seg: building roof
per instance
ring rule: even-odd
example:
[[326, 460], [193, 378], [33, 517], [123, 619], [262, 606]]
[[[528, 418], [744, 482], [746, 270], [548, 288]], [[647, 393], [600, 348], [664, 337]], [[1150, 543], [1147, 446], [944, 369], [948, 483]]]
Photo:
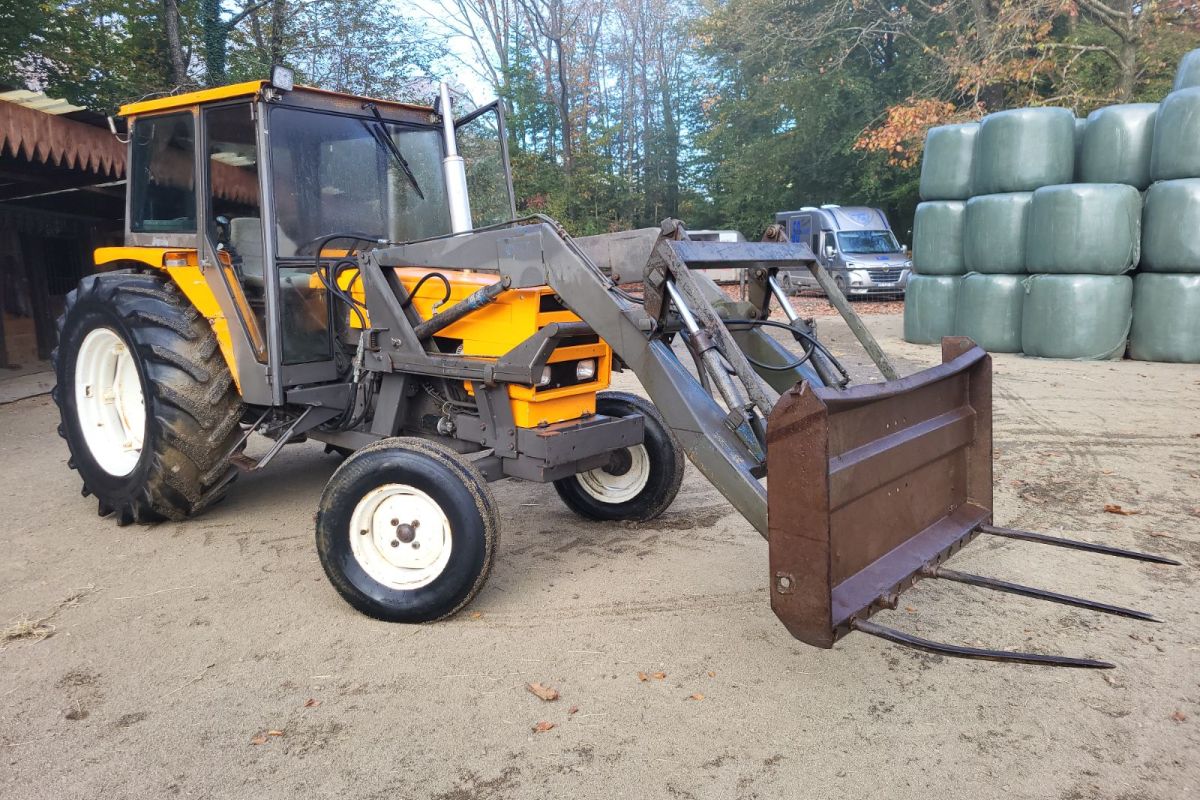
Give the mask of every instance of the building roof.
[[[125, 164], [125, 147], [106, 129], [35, 109], [31, 106], [0, 100], [0, 158], [7, 156], [37, 165], [93, 174], [102, 178], [117, 179], [123, 177]], [[65, 109], [56, 114], [68, 113], [66, 108], [72, 108], [64, 101], [59, 101]]]

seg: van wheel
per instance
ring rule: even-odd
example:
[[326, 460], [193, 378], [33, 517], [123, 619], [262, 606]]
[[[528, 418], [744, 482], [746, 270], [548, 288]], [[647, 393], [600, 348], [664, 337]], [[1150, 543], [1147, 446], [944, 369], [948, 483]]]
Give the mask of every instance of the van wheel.
[[210, 326], [170, 280], [155, 275], [107, 273], [85, 277], [67, 296], [65, 314], [58, 320], [59, 342], [52, 355], [57, 382], [51, 394], [60, 411], [59, 434], [66, 439], [71, 455], [69, 465], [81, 474], [84, 495], [96, 495], [100, 516], [115, 514], [118, 524], [182, 519], [198, 513], [220, 498], [235, 473], [227, 458], [240, 437], [241, 400]]
[[618, 418], [639, 415], [644, 418], [644, 443], [612, 452], [609, 464], [553, 482], [562, 501], [573, 511], [586, 518], [604, 521], [647, 521], [655, 518], [668, 508], [678, 493], [684, 472], [684, 460], [682, 449], [657, 409], [646, 399], [626, 392], [602, 392], [597, 399], [597, 413]]
[[453, 450], [432, 442], [408, 438], [390, 438], [374, 443], [351, 454], [332, 475], [321, 497], [316, 524], [316, 550], [327, 577], [344, 600], [364, 614], [387, 622], [422, 623], [450, 616], [467, 604], [480, 591], [491, 569], [499, 537], [499, 514], [485, 478]]
[[844, 276], [838, 275], [834, 278], [835, 284], [840, 292], [849, 300], [849, 296], [847, 294], [847, 284]]

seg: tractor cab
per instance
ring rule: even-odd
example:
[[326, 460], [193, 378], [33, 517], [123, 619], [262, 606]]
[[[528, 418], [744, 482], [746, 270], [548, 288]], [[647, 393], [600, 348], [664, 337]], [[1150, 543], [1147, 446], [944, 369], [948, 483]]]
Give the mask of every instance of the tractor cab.
[[[247, 403], [282, 405], [288, 387], [336, 380], [344, 365], [338, 345], [338, 326], [349, 324], [347, 309], [334, 301], [322, 276], [333, 260], [348, 269], [363, 246], [420, 240], [513, 218], [514, 208], [502, 109], [496, 101], [447, 124], [439, 108], [367, 98], [293, 85], [285, 74], [271, 79], [128, 104], [120, 109], [129, 130], [129, 180], [126, 247], [98, 250], [96, 264], [114, 267], [133, 260], [174, 271], [177, 282], [211, 321]], [[442, 162], [461, 153], [466, 186], [455, 186]]]

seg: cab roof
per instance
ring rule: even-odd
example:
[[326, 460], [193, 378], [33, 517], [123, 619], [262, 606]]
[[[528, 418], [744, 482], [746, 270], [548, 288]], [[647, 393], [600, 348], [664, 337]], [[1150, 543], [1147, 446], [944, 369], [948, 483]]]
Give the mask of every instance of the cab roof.
[[[265, 80], [255, 80], [241, 83], [199, 90], [191, 92], [138, 101], [121, 106], [118, 113], [122, 117], [130, 117], [155, 112], [186, 108], [198, 105], [241, 97], [254, 97], [265, 87], [271, 85]], [[396, 106], [424, 112], [431, 112], [433, 107], [374, 98], [298, 85], [291, 91], [311, 93], [346, 99], [368, 101], [385, 105]]]

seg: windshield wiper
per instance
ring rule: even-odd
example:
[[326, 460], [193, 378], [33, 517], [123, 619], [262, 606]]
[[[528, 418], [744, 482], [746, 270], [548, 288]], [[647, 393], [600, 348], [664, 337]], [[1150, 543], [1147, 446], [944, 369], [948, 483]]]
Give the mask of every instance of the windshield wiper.
[[377, 121], [374, 125], [362, 119], [362, 123], [368, 130], [377, 143], [385, 147], [402, 170], [420, 199], [424, 201], [425, 197], [413, 172], [395, 142], [387, 131], [384, 120], [374, 103], [364, 103], [363, 107], [371, 111]]

